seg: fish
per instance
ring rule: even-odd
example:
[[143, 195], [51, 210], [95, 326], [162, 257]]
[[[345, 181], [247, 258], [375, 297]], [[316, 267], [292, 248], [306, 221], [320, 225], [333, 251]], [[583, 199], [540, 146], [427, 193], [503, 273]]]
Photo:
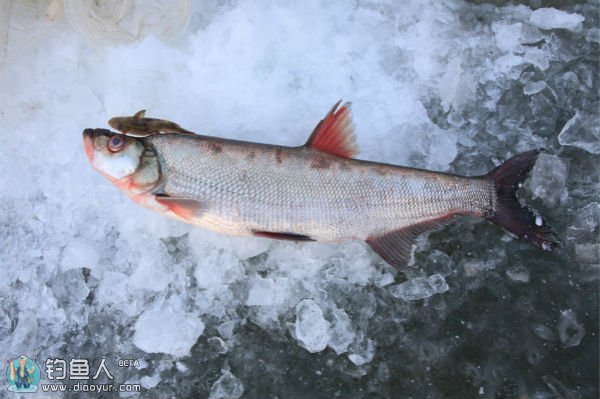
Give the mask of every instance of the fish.
[[515, 193], [527, 177], [541, 151], [537, 149], [516, 155], [486, 174], [471, 177], [356, 159], [358, 151], [349, 103], [338, 102], [316, 126], [305, 144], [295, 147], [266, 144], [177, 132], [136, 137], [101, 128], [83, 130], [84, 150], [93, 167], [137, 203], [155, 211], [182, 221], [234, 236], [254, 236], [296, 241], [339, 242], [349, 240], [363, 240], [387, 263], [400, 269], [414, 262], [415, 239], [424, 233], [442, 228], [458, 215], [471, 215], [489, 220], [515, 236], [545, 250], [551, 250], [560, 245], [555, 234], [536, 211], [519, 203]]
[[194, 134], [194, 133], [183, 128], [174, 122], [162, 119], [150, 118], [145, 117], [146, 110], [140, 110], [132, 116], [127, 117], [125, 116], [111, 118], [108, 123], [112, 128], [130, 136], [135, 137], [144, 137], [155, 134], [169, 134], [173, 133], [188, 134]]

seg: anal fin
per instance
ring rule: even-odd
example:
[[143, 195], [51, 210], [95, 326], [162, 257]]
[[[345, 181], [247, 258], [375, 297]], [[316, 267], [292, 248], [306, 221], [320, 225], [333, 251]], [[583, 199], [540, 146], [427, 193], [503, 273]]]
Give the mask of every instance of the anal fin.
[[366, 241], [376, 253], [388, 263], [397, 268], [408, 265], [411, 258], [414, 243], [417, 237], [425, 232], [437, 230], [443, 227], [452, 219], [453, 215], [449, 214], [440, 218], [429, 220], [408, 226], [379, 235], [368, 238]]
[[266, 231], [252, 230], [252, 234], [255, 236], [281, 240], [298, 241], [316, 241], [308, 236], [299, 234], [282, 232], [270, 232]]

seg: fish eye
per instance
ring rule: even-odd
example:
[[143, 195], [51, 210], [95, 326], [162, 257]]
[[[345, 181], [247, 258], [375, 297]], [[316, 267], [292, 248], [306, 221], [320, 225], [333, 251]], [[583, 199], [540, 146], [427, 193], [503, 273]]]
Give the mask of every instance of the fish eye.
[[125, 143], [125, 140], [119, 136], [112, 136], [108, 142], [107, 147], [111, 152], [116, 152], [120, 151], [123, 147]]

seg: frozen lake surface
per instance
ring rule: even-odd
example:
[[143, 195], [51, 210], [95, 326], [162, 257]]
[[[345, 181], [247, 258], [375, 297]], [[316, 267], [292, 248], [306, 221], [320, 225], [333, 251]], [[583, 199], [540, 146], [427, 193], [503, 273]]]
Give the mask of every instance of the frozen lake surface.
[[[569, 398], [598, 397], [599, 167], [599, 48], [598, 3], [594, 1], [553, 9], [435, 1], [278, 2], [208, 1], [192, 5], [185, 0], [110, 2], [90, 11], [82, 0], [7, 2], [0, 7], [0, 249], [0, 358], [6, 360], [25, 354], [43, 364], [47, 358], [86, 358], [96, 366], [104, 357], [116, 383], [142, 384], [144, 397], [277, 398], [310, 397], [392, 397]], [[564, 245], [554, 252], [543, 252], [525, 242], [514, 240], [488, 222], [464, 217], [419, 242], [414, 265], [399, 272], [387, 265], [361, 241], [330, 245], [228, 237], [173, 221], [137, 206], [91, 168], [82, 148], [81, 130], [106, 126], [108, 118], [147, 109], [148, 116], [173, 120], [189, 130], [215, 136], [293, 146], [303, 144], [316, 124], [338, 99], [352, 101], [360, 158], [474, 176], [483, 174], [518, 152], [546, 147], [519, 194], [556, 230]], [[138, 359], [138, 367], [118, 367], [118, 359]], [[136, 395], [110, 393], [104, 397]]]

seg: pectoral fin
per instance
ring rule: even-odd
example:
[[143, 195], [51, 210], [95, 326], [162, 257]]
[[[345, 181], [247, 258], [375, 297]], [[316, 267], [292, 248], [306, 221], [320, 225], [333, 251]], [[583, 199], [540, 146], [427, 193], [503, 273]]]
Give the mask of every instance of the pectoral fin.
[[441, 218], [426, 221], [382, 234], [377, 236], [369, 237], [366, 241], [376, 253], [380, 255], [386, 262], [393, 266], [398, 268], [408, 265], [411, 259], [413, 250], [413, 246], [417, 237], [426, 232], [440, 229], [452, 219], [453, 215], [448, 215]]
[[159, 203], [165, 206], [176, 215], [183, 219], [187, 220], [199, 217], [202, 213], [204, 207], [203, 203], [195, 199], [174, 197], [162, 194], [155, 195], [155, 200]]

